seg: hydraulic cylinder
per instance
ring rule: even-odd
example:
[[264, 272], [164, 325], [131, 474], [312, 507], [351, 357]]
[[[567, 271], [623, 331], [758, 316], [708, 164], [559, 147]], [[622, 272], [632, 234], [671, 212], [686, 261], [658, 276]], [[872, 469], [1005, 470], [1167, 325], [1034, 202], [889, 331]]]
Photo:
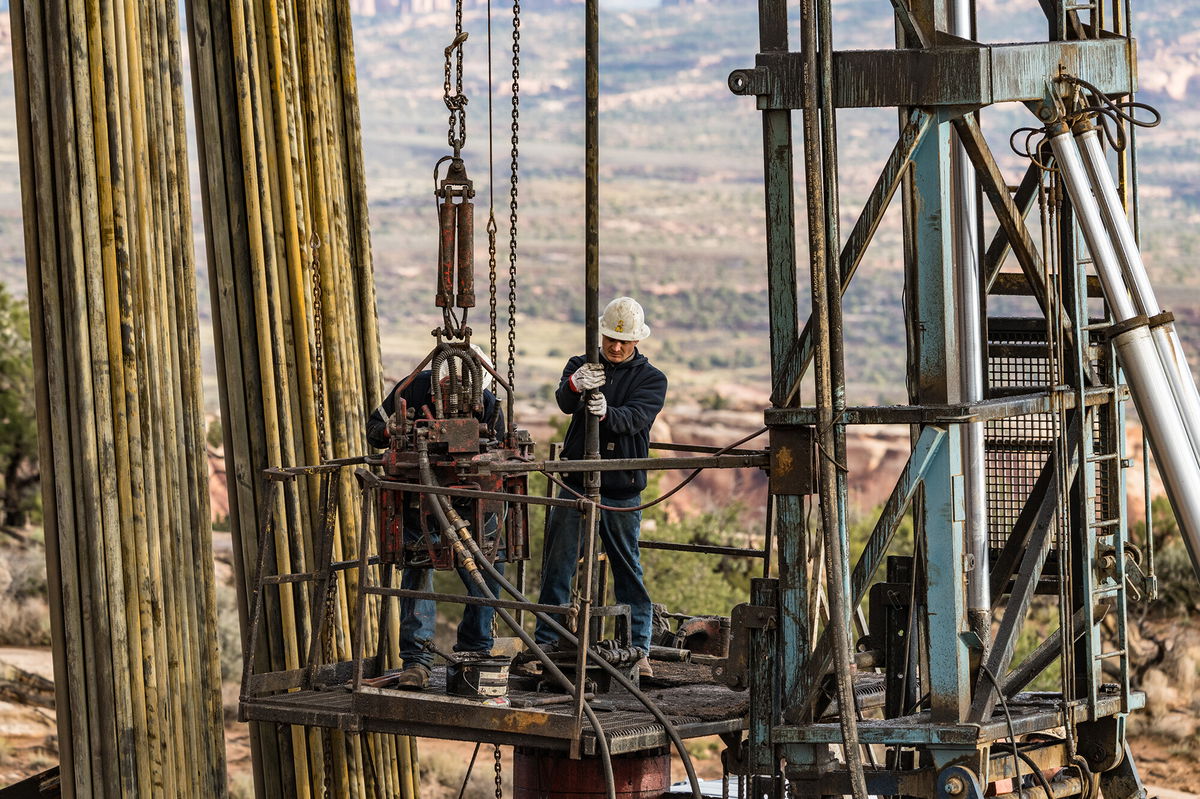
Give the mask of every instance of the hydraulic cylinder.
[[1200, 575], [1200, 465], [1186, 432], [1183, 416], [1172, 391], [1168, 371], [1161, 358], [1148, 324], [1131, 297], [1112, 241], [1105, 226], [1077, 145], [1064, 123], [1049, 140], [1103, 289], [1118, 326], [1125, 328], [1114, 337], [1118, 359], [1124, 371], [1178, 522], [1189, 550], [1195, 571]]
[[1104, 225], [1112, 239], [1118, 260], [1139, 312], [1151, 319], [1151, 333], [1169, 382], [1171, 392], [1180, 410], [1186, 432], [1196, 457], [1200, 461], [1200, 395], [1171, 317], [1156, 324], [1154, 318], [1163, 310], [1157, 300], [1130, 224], [1121, 205], [1114, 180], [1105, 160], [1096, 129], [1089, 124], [1084, 130], [1077, 129], [1076, 138], [1083, 162], [1091, 181]]

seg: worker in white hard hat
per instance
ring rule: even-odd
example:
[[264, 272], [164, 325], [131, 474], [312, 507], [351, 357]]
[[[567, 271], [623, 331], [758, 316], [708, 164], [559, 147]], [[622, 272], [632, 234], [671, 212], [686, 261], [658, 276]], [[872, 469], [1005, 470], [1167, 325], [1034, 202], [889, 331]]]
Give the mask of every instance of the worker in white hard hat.
[[[396, 688], [420, 690], [428, 687], [434, 653], [424, 645], [435, 637], [436, 604], [433, 600], [404, 597], [400, 599], [400, 653], [404, 668], [397, 677]], [[398, 400], [403, 399], [409, 408], [421, 416], [434, 407], [432, 370], [426, 369], [414, 376], [407, 386], [402, 380], [388, 394], [381, 406], [372, 413], [367, 423], [367, 438], [372, 447], [383, 448], [390, 445], [387, 421], [394, 412]], [[457, 632], [455, 652], [490, 652], [494, 643], [492, 631], [494, 608], [466, 604]], [[487, 369], [482, 369], [482, 410], [475, 414], [497, 440], [503, 437], [505, 425], [499, 401], [489, 389], [493, 378]], [[401, 589], [433, 592], [432, 570], [429, 566], [409, 565], [402, 570]], [[417, 544], [421, 536], [419, 496], [412, 494], [412, 505], [404, 509], [404, 538], [406, 547]], [[480, 597], [484, 595], [461, 566], [457, 570], [470, 596]], [[444, 392], [450, 381], [448, 359], [439, 362], [438, 379]], [[494, 536], [500, 527], [496, 514], [490, 514], [485, 523], [484, 536]], [[491, 366], [491, 361], [478, 345], [472, 344], [471, 348], [482, 363]], [[485, 576], [493, 596], [499, 596], [500, 586], [489, 574]], [[503, 574], [504, 564], [497, 562], [494, 567]]]
[[[647, 458], [651, 426], [666, 401], [667, 377], [636, 349], [639, 342], [650, 335], [641, 305], [630, 297], [618, 297], [609, 303], [598, 323], [602, 339], [599, 363], [589, 363], [585, 354], [572, 357], [564, 368], [556, 396], [560, 409], [573, 417], [564, 439], [563, 459], [583, 459], [586, 415], [599, 417], [601, 457], [606, 459]], [[601, 509], [599, 532], [611, 569], [617, 602], [630, 606], [632, 646], [640, 651], [639, 672], [643, 677], [653, 674], [648, 660], [653, 606], [644, 584], [639, 552], [641, 510], [624, 511], [639, 506], [646, 483], [645, 470], [602, 471], [601, 504], [614, 510]], [[558, 506], [550, 511], [543, 552], [541, 604], [569, 605], [580, 543], [580, 512]], [[550, 647], [557, 643], [557, 634], [539, 621], [534, 637], [538, 644]], [[564, 481], [575, 493], [584, 494], [583, 473], [564, 474]]]

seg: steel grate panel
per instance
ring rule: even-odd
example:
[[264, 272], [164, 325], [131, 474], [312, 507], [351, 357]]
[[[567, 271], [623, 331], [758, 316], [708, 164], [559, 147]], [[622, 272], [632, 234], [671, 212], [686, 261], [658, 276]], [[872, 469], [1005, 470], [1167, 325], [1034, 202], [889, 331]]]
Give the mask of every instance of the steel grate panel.
[[[1007, 540], [1054, 446], [1056, 423], [1053, 414], [1040, 413], [989, 421], [985, 427], [985, 465], [990, 547], [1001, 548]], [[1044, 326], [1031, 320], [1011, 319], [990, 319], [989, 326], [987, 381], [992, 393], [1044, 389], [1051, 384], [1051, 365], [1046, 348]]]
[[[1001, 547], [1006, 542], [1045, 464], [1055, 447], [1056, 420], [1053, 414], [1043, 413], [990, 421], [985, 426], [985, 464], [990, 546]], [[1044, 390], [1054, 382], [1042, 319], [989, 319], [987, 379], [991, 394]], [[1092, 523], [1110, 518], [1118, 507], [1119, 463], [1116, 459], [1095, 461], [1094, 507], [1096, 515]], [[1092, 429], [1092, 451], [1096, 456], [1117, 451], [1116, 411], [1110, 403], [1094, 408]], [[1092, 369], [1102, 383], [1108, 383], [1110, 372], [1104, 350], [1093, 351]]]

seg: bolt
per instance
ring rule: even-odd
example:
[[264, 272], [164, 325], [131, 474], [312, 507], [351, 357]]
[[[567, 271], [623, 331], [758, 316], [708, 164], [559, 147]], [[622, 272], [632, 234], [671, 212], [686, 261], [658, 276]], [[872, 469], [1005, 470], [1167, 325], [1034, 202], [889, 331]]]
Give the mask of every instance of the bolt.
[[965, 785], [960, 777], [950, 777], [945, 784], [945, 790], [948, 795], [958, 795], [964, 792], [965, 788]]

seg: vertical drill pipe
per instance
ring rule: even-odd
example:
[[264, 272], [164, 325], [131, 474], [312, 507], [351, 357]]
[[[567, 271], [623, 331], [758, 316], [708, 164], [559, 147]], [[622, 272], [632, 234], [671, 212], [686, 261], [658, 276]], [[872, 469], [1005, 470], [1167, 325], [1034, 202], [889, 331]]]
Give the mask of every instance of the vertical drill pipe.
[[[1091, 182], [1105, 226], [1113, 240], [1116, 254], [1138, 310], [1143, 316], [1154, 317], [1162, 310], [1150, 281], [1131, 226], [1125, 214], [1114, 182], [1105, 160], [1096, 129], [1090, 125], [1076, 136], [1082, 160]], [[1152, 334], [1194, 451], [1200, 459], [1200, 396], [1173, 321], [1152, 326]]]
[[[253, 342], [261, 375], [259, 383], [261, 390], [262, 455], [268, 464], [282, 462], [281, 386], [279, 380], [284, 367], [274, 343], [267, 270], [273, 267], [273, 241], [264, 236], [264, 204], [269, 203], [264, 176], [264, 156], [256, 135], [256, 102], [250, 48], [252, 44], [244, 2], [236, 0], [230, 4], [235, 93], [245, 204], [245, 231], [249, 238], [248, 258], [239, 265], [242, 278], [246, 281], [242, 288], [250, 293], [252, 317], [247, 320], [249, 342]], [[294, 632], [297, 628], [295, 593], [290, 586], [282, 586], [279, 603], [284, 668], [294, 669], [300, 666], [299, 646]], [[302, 729], [293, 727], [290, 733], [293, 788], [301, 798], [307, 795], [308, 760]], [[279, 570], [289, 568], [291, 561], [285, 527], [281, 526], [272, 543]]]
[[[158, 736], [159, 725], [170, 727], [171, 701], [181, 693], [168, 685], [167, 650], [178, 647], [178, 638], [167, 639], [180, 625], [155, 625], [153, 608], [172, 602], [171, 594], [165, 592], [162, 572], [163, 550], [177, 516], [173, 505], [179, 492], [171, 486], [172, 463], [167, 450], [171, 419], [166, 400], [171, 369], [166, 346], [170, 333], [162, 328], [162, 269], [167, 265], [161, 249], [161, 199], [155, 173], [160, 140], [153, 126], [159, 114], [152, 86], [148, 84], [147, 65], [149, 61], [147, 48], [153, 35], [143, 18], [144, 4], [127, 2], [116, 5], [120, 76], [133, 110], [124, 141], [129, 150], [129, 190], [125, 196], [136, 201], [136, 212], [129, 214], [140, 251], [135, 297], [141, 317], [145, 343], [141, 363], [144, 408], [153, 412], [156, 423], [147, 426], [141, 443], [147, 450], [148, 527], [145, 534], [134, 536], [132, 547], [125, 546], [125, 558], [133, 558], [138, 568], [126, 571], [126, 589], [133, 651], [139, 652], [136, 636], [140, 634], [145, 686], [134, 686], [134, 706], [143, 705], [148, 748], [146, 754], [153, 758], [148, 770], [139, 761], [139, 772], [147, 772], [156, 786], [165, 774], [160, 759], [167, 759], [165, 790], [176, 790], [171, 772], [182, 769], [182, 730], [168, 732], [166, 741]], [[143, 713], [137, 713], [135, 726]]]
[[[599, 57], [598, 0], [586, 0], [585, 5], [585, 324], [585, 353], [589, 363], [599, 363], [599, 183], [598, 172], [599, 154], [598, 131]], [[600, 459], [599, 444], [599, 419], [588, 413], [586, 417], [585, 459]], [[596, 502], [599, 495], [599, 472], [589, 472], [586, 479], [587, 495]]]
[[[812, 311], [816, 323], [815, 378], [818, 419], [819, 476], [821, 514], [826, 552], [826, 572], [830, 605], [830, 625], [833, 630], [843, 748], [856, 799], [867, 799], [866, 787], [858, 745], [849, 638], [850, 611], [846, 596], [847, 580], [841, 579], [846, 556], [842, 544], [837, 453], [837, 435], [834, 428], [835, 381], [831, 335], [840, 335], [840, 330], [831, 331], [829, 277], [826, 191], [827, 165], [821, 151], [821, 122], [816, 91], [808, 91], [802, 107], [809, 235]], [[832, 53], [818, 53], [819, 29], [823, 26], [813, 0], [801, 2], [801, 25], [804, 78], [808, 86], [830, 92], [830, 87], [816, 85], [832, 79], [828, 62]]]
[[105, 535], [100, 492], [96, 476], [99, 456], [96, 450], [96, 402], [99, 397], [91, 375], [89, 343], [91, 327], [87, 318], [86, 295], [82, 274], [84, 262], [80, 224], [78, 162], [76, 158], [77, 134], [70, 92], [62, 89], [70, 83], [69, 64], [70, 48], [65, 40], [66, 4], [46, 4], [49, 81], [57, 89], [50, 94], [51, 142], [60, 159], [52, 173], [56, 179], [54, 196], [58, 204], [57, 236], [61, 242], [57, 267], [62, 306], [55, 310], [62, 316], [65, 333], [66, 368], [66, 395], [71, 401], [72, 424], [78, 431], [78, 450], [73, 452], [76, 488], [84, 503], [76, 506], [77, 518], [69, 529], [77, 532], [86, 559], [80, 577], [86, 613], [93, 614], [84, 634], [92, 637], [87, 655], [97, 671], [101, 706], [93, 708], [110, 740], [99, 738], [102, 761], [92, 767], [103, 776], [106, 791], [136, 787], [136, 758], [127, 657], [113, 647], [115, 639], [126, 640], [125, 620], [119, 606], [120, 595], [109, 597], [109, 590], [119, 584], [111, 581], [105, 566], [112, 567], [110, 537]]
[[[598, 0], [585, 0], [585, 323], [585, 353], [589, 363], [599, 363], [599, 158], [599, 120], [598, 109], [599, 87], [599, 41]], [[599, 513], [594, 508], [600, 501], [601, 475], [596, 471], [585, 474], [585, 491], [594, 509], [586, 515], [587, 528], [584, 537], [587, 546], [584, 550], [586, 583], [583, 590], [585, 599], [583, 621], [587, 623], [590, 609], [587, 604], [595, 594], [595, 572], [593, 568], [597, 555], [596, 526], [599, 522]], [[585, 410], [585, 460], [600, 460], [600, 418]], [[588, 654], [588, 640], [584, 629], [578, 644], [576, 709], [579, 709], [583, 694]], [[594, 396], [601, 389], [595, 388], [586, 392], [585, 399]], [[572, 745], [572, 754], [576, 754], [579, 739], [577, 734]]]
[[465, 198], [457, 207], [457, 288], [456, 305], [463, 309], [475, 307], [476, 302], [474, 288], [474, 246], [473, 242], [474, 222], [473, 214], [474, 204]]
[[[61, 373], [50, 360], [61, 358], [61, 349], [48, 350], [48, 329], [55, 324], [53, 308], [48, 319], [43, 290], [43, 255], [47, 264], [53, 261], [53, 245], [46, 237], [47, 208], [39, 202], [39, 196], [45, 201], [51, 195], [37, 192], [36, 182], [49, 179], [48, 163], [48, 137], [34, 138], [34, 122], [38, 115], [41, 52], [35, 33], [27, 28], [23, 1], [12, 3], [11, 12], [14, 82], [25, 243], [31, 336], [35, 374], [36, 410], [39, 430], [61, 431], [56, 435], [40, 435], [38, 443], [45, 532], [49, 602], [55, 674], [67, 674], [67, 664], [80, 662], [81, 617], [78, 611], [78, 588], [74, 580], [64, 583], [63, 555], [74, 546], [67, 542], [60, 543], [58, 497], [70, 474], [55, 457], [67, 450], [59, 444], [65, 441], [66, 427], [60, 428], [51, 415], [63, 413], [62, 403], [50, 403], [52, 375]], [[61, 783], [64, 797], [91, 796], [90, 772], [86, 766], [89, 753], [83, 680], [55, 680], [57, 726], [63, 775]]]
[[[252, 468], [257, 458], [251, 450], [258, 414], [252, 410], [258, 396], [256, 367], [241, 348], [240, 292], [233, 279], [234, 264], [245, 255], [246, 244], [240, 220], [244, 207], [240, 183], [235, 178], [242, 168], [236, 147], [224, 145], [237, 139], [236, 124], [232, 108], [232, 67], [227, 5], [209, 0], [187, 0], [188, 30], [197, 124], [196, 128], [210, 290], [213, 301], [214, 352], [218, 370], [219, 396], [227, 471], [233, 478], [228, 517], [234, 533], [233, 553], [243, 653], [265, 663], [273, 647], [273, 635], [264, 637], [259, 651], [249, 650], [249, 579], [255, 557], [253, 531], [257, 528], [255, 512], [259, 487]], [[267, 787], [280, 784], [280, 749], [272, 726], [254, 722], [249, 727], [254, 786], [257, 795], [266, 795]]]
[[[954, 214], [953, 241], [956, 282], [955, 286], [959, 343], [959, 369], [961, 402], [974, 403], [983, 400], [983, 328], [978, 241], [978, 197], [976, 176], [962, 144], [956, 138], [951, 154], [953, 179], [952, 191]], [[962, 438], [967, 537], [967, 551], [973, 563], [967, 586], [967, 610], [969, 627], [986, 646], [990, 636], [991, 612], [988, 528], [984, 458], [984, 422], [971, 422], [963, 425]], [[972, 0], [949, 0], [950, 33], [964, 39], [973, 39]]]

